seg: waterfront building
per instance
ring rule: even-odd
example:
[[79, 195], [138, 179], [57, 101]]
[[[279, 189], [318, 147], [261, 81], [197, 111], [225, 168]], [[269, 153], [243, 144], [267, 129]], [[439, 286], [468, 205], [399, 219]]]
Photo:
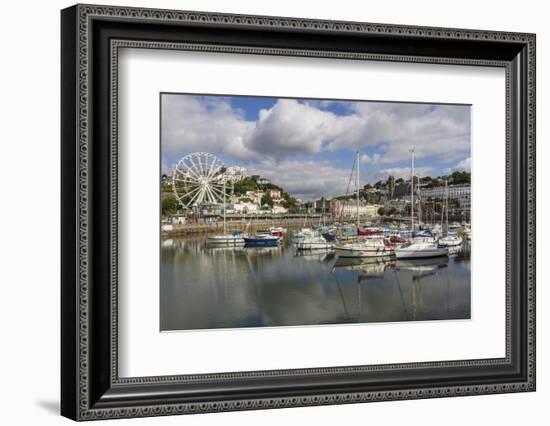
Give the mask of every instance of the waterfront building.
[[411, 189], [410, 182], [404, 182], [395, 186], [394, 193], [394, 198], [401, 200], [409, 200], [410, 203]]
[[274, 205], [271, 211], [274, 214], [286, 214], [288, 211], [289, 210], [284, 207], [279, 205]]
[[398, 213], [400, 213], [404, 210], [407, 203], [410, 203], [410, 199], [408, 200], [400, 199], [402, 200], [395, 199], [393, 200], [386, 200], [384, 203], [384, 210], [389, 211], [393, 208], [395, 208]]
[[245, 202], [243, 203], [239, 203], [233, 204], [232, 212], [234, 213], [249, 214], [254, 214], [259, 212], [259, 202], [258, 204], [254, 203]]
[[[471, 186], [467, 184], [463, 184], [459, 185], [448, 185], [448, 193], [449, 199], [455, 199], [459, 200], [465, 198], [470, 198], [471, 192]], [[445, 190], [445, 186], [437, 186], [439, 187], [425, 188], [421, 188], [420, 192], [423, 199], [432, 198], [445, 198], [446, 195]]]
[[242, 198], [246, 198], [250, 199], [252, 203], [260, 205], [261, 204], [261, 200], [263, 196], [263, 192], [261, 191], [255, 190], [257, 191], [246, 191], [245, 196], [246, 197], [239, 197]]
[[329, 203], [329, 210], [333, 216], [337, 218], [340, 217], [347, 219], [356, 217], [358, 212], [360, 216], [366, 217], [371, 217], [378, 216], [378, 211], [381, 206], [380, 204], [367, 204], [361, 203], [358, 207], [356, 202], [351, 200], [349, 201], [344, 201], [335, 199], [331, 199]]
[[282, 195], [280, 190], [278, 189], [268, 189], [266, 192], [267, 195], [275, 202], [283, 201], [282, 200]]
[[185, 214], [173, 214], [175, 215], [170, 215], [166, 220], [167, 223], [172, 224], [177, 224], [181, 225], [186, 223], [187, 221]]
[[[457, 200], [462, 211], [469, 211], [471, 206], [471, 186], [468, 184], [462, 184], [458, 185], [448, 185], [448, 196], [450, 200]], [[425, 200], [429, 198], [436, 199], [443, 199], [446, 197], [445, 186], [440, 187], [426, 188], [422, 188], [420, 191], [422, 198]]]

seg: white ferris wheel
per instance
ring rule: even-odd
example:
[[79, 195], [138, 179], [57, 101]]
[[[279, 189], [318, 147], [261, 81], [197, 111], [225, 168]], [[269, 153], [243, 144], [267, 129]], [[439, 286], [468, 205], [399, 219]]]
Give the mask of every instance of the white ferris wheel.
[[172, 183], [173, 191], [177, 200], [184, 209], [189, 209], [205, 205], [215, 205], [223, 203], [226, 186], [228, 182], [232, 185], [246, 176], [244, 167], [225, 167], [224, 163], [214, 155], [206, 152], [195, 152], [182, 157], [174, 168], [172, 179]]

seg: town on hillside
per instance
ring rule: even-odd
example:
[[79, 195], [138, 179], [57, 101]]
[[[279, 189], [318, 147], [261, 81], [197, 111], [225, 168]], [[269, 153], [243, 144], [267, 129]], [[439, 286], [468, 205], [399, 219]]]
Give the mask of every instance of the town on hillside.
[[[229, 183], [225, 188], [226, 202], [203, 203], [192, 208], [184, 208], [181, 201], [177, 199], [172, 177], [165, 174], [161, 177], [162, 218], [164, 223], [210, 222], [222, 217], [225, 204], [225, 213], [230, 220], [254, 217], [301, 217], [306, 216], [325, 217], [329, 220], [345, 222], [352, 220], [358, 215], [364, 218], [392, 219], [411, 216], [411, 181], [390, 176], [385, 180], [380, 180], [373, 184], [368, 183], [359, 190], [359, 196], [357, 201], [357, 192], [305, 201], [294, 197], [276, 184], [258, 175], [244, 176]], [[448, 175], [433, 178], [428, 176], [414, 178], [414, 196], [415, 210], [422, 221], [428, 222], [438, 220], [441, 216], [445, 199], [448, 198], [448, 214], [451, 220], [470, 221], [471, 193], [471, 173], [464, 171], [456, 171]]]

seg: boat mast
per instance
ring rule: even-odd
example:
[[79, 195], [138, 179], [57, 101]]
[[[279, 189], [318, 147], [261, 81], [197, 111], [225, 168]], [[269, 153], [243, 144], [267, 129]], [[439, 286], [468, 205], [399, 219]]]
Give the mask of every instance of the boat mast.
[[411, 155], [411, 226], [412, 236], [414, 236], [414, 147], [411, 151], [410, 149]]
[[223, 183], [223, 233], [225, 236], [227, 232], [226, 223], [226, 183], [224, 178]]
[[359, 177], [360, 179], [359, 172], [359, 159], [360, 161], [359, 151], [357, 151], [356, 164], [357, 169], [356, 172], [356, 181], [357, 201], [357, 227], [358, 231], [360, 227], [360, 223], [359, 202]]
[[446, 178], [445, 183], [445, 196], [446, 196], [445, 201], [445, 205], [446, 225], [446, 235], [448, 236], [449, 231], [448, 214], [448, 200], [449, 196], [448, 187], [448, 181]]

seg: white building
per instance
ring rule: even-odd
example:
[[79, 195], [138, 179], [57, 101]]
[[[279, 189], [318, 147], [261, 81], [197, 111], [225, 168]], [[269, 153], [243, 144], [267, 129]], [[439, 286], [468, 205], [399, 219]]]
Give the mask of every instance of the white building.
[[234, 213], [245, 214], [254, 214], [259, 212], [258, 204], [252, 203], [235, 203], [237, 204], [233, 204], [233, 209], [232, 209]]
[[378, 209], [383, 206], [376, 204], [360, 204], [359, 208], [355, 202], [343, 202], [335, 199], [331, 200], [330, 207], [331, 214], [336, 217], [349, 218], [357, 217], [358, 212], [360, 216], [370, 216], [368, 217], [378, 216]]
[[273, 214], [284, 214], [288, 212], [288, 209], [287, 209], [283, 207], [278, 205], [274, 205], [272, 209], [271, 210]]
[[[461, 199], [466, 197], [470, 198], [471, 192], [471, 185], [461, 184], [463, 185], [448, 185], [448, 193], [449, 199]], [[423, 199], [432, 198], [446, 198], [446, 191], [445, 186], [438, 186], [440, 187], [426, 188], [421, 188], [420, 193]]]
[[[459, 204], [462, 209], [470, 209], [471, 203], [471, 186], [468, 184], [463, 184], [459, 185], [448, 185], [448, 195], [449, 199], [453, 199], [458, 200]], [[429, 198], [435, 198], [444, 199], [446, 196], [446, 190], [444, 186], [439, 187], [429, 188], [422, 188], [420, 191], [422, 198], [425, 200]]]
[[247, 190], [246, 195], [252, 199], [254, 203], [259, 204], [261, 204], [261, 201], [263, 196], [263, 192], [258, 190], [256, 191], [248, 191]]
[[266, 192], [269, 197], [275, 202], [278, 202], [282, 200], [282, 195], [280, 190], [276, 189], [268, 189]]

